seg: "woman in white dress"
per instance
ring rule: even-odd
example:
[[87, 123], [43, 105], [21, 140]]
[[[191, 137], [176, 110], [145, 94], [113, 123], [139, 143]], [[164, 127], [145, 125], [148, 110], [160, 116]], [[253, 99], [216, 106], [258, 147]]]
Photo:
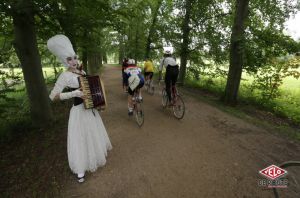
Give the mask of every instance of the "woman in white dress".
[[[67, 145], [69, 165], [73, 173], [77, 174], [78, 182], [83, 182], [84, 180], [85, 171], [94, 171], [99, 167], [105, 165], [106, 161], [107, 151], [112, 149], [112, 146], [101, 118], [97, 110], [89, 109], [85, 109], [82, 100], [85, 97], [79, 87], [79, 83], [77, 77], [86, 73], [78, 69], [78, 60], [70, 41], [65, 35], [56, 35], [48, 40], [47, 45], [49, 50], [60, 59], [60, 61], [68, 68], [58, 78], [52, 91], [49, 96], [51, 100], [64, 100], [74, 98], [74, 104], [71, 109], [70, 112], [68, 127], [68, 141]], [[62, 93], [63, 89], [67, 87], [73, 91]]]

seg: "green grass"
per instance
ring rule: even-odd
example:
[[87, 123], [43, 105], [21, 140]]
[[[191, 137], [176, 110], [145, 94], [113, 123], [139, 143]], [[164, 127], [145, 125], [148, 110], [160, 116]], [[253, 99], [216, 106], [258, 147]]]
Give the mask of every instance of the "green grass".
[[[54, 75], [54, 71], [53, 67], [44, 67], [42, 68], [43, 72], [44, 78], [46, 78], [45, 75], [46, 73], [47, 77], [52, 76]], [[15, 68], [13, 69], [15, 73], [15, 74], [20, 73], [23, 78], [23, 76], [22, 69], [20, 68]], [[8, 68], [0, 68], [0, 70], [1, 70], [5, 72], [9, 72], [12, 70]], [[61, 70], [59, 69], [64, 69], [64, 67], [57, 67], [57, 71]]]
[[[271, 101], [266, 101], [268, 102], [262, 100], [258, 90], [250, 91], [248, 87], [251, 83], [253, 81], [253, 77], [243, 73], [241, 83], [239, 91], [239, 100], [248, 103], [258, 105], [270, 111], [275, 113], [276, 115], [285, 117], [297, 124], [300, 124], [300, 100], [299, 102], [300, 94], [300, 80], [296, 79], [292, 77], [288, 77], [283, 80], [283, 85], [279, 88], [281, 95], [277, 98]], [[211, 79], [207, 76], [201, 76], [201, 79], [198, 81], [192, 79], [188, 79], [186, 85], [193, 87], [198, 87], [207, 90], [216, 94], [221, 97], [225, 89], [226, 83], [226, 79], [220, 78]]]
[[284, 90], [291, 90], [291, 91], [300, 93], [300, 79], [296, 79], [292, 77], [286, 77], [283, 81], [283, 85], [280, 87]]
[[[236, 107], [226, 106], [221, 102], [220, 97], [223, 92], [225, 85], [224, 83], [219, 80], [216, 81], [221, 83], [215, 83], [207, 87], [203, 87], [203, 82], [188, 79], [186, 82], [186, 86], [191, 88], [191, 91], [188, 87], [186, 94], [192, 95], [197, 98], [211, 105], [216, 107], [224, 112], [228, 113], [236, 117], [243, 119], [252, 124], [263, 128], [267, 130], [278, 134], [282, 134], [294, 140], [300, 141], [300, 135], [299, 130], [294, 128], [294, 125], [291, 126], [288, 121], [282, 122], [282, 118], [274, 119], [275, 116], [269, 113], [268, 112], [267, 108], [263, 108], [267, 111], [259, 111], [263, 113], [256, 114], [256, 110], [260, 109], [261, 106], [258, 107], [256, 101], [248, 101], [250, 100], [255, 100], [251, 98], [256, 96], [245, 96], [245, 87], [241, 86], [242, 90], [242, 94], [244, 98], [242, 98], [243, 102]], [[281, 115], [287, 118], [289, 116], [282, 115], [282, 112], [292, 112], [295, 114], [292, 116], [295, 120], [300, 114], [300, 108], [296, 109], [286, 109], [291, 106], [286, 105], [287, 108], [281, 110]], [[201, 88], [200, 92], [194, 89], [198, 89]], [[269, 109], [269, 111], [274, 111], [273, 109]], [[208, 91], [209, 93], [205, 92]], [[283, 102], [280, 103], [283, 104]]]

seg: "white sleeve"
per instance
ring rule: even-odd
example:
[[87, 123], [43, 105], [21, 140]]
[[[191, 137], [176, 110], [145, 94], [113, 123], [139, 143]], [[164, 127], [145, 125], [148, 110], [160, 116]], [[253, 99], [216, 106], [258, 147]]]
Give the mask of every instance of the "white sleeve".
[[49, 96], [50, 99], [53, 100], [54, 100], [54, 98], [57, 94], [61, 93], [66, 86], [66, 81], [64, 75], [64, 73], [62, 73], [58, 78], [53, 89], [52, 90]]
[[69, 99], [75, 97], [79, 97], [83, 96], [83, 92], [79, 90], [75, 90], [71, 92], [61, 93], [60, 92], [59, 98], [60, 96], [60, 100], [64, 100]]

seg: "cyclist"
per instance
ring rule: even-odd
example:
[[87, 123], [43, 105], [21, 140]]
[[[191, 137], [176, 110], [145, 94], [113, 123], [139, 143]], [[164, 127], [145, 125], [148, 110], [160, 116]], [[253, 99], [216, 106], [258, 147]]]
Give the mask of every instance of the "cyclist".
[[133, 59], [129, 59], [128, 61], [128, 65], [124, 72], [126, 74], [125, 78], [127, 82], [126, 82], [128, 86], [128, 115], [133, 115], [133, 98], [134, 92], [138, 90], [139, 94], [139, 100], [142, 100], [141, 91], [140, 87], [141, 88], [142, 88], [144, 84], [144, 79], [141, 73], [141, 69], [140, 68], [136, 66], [135, 62]]
[[177, 63], [176, 62], [175, 58], [172, 57], [172, 53], [170, 49], [165, 49], [164, 52], [164, 58], [161, 60], [159, 70], [159, 80], [161, 80], [162, 70], [164, 66], [166, 67], [165, 82], [166, 90], [168, 98], [170, 102], [169, 105], [171, 106], [175, 104], [172, 104], [171, 95], [171, 90], [170, 92], [171, 86], [175, 86], [175, 84], [176, 84], [179, 72], [179, 67]]
[[150, 83], [150, 80], [151, 82], [153, 76], [154, 68], [152, 61], [150, 58], [146, 58], [144, 65], [144, 74], [146, 83]]

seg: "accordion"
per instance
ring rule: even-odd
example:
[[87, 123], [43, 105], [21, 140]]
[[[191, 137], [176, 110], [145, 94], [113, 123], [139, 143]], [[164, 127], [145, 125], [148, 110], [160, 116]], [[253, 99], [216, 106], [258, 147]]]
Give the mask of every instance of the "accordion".
[[104, 107], [106, 106], [106, 98], [104, 86], [99, 76], [79, 76], [78, 79], [79, 83], [83, 93], [86, 97], [83, 102], [86, 109], [94, 108], [99, 106]]

